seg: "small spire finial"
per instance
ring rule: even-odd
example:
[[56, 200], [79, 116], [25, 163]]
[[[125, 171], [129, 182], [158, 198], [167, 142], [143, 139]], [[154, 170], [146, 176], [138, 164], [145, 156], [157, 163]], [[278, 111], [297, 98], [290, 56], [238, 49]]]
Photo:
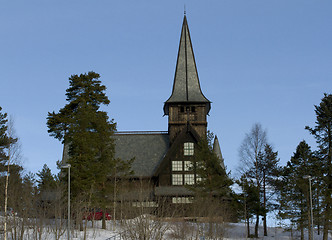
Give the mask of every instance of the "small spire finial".
[[184, 3], [184, 14], [186, 17], [186, 5]]

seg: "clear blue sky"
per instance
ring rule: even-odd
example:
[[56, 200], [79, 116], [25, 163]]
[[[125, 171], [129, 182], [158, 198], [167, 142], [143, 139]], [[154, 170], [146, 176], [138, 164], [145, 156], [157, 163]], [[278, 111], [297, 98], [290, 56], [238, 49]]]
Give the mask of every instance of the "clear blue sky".
[[279, 153], [282, 165], [288, 161], [300, 141], [304, 139], [315, 148], [315, 140], [303, 129], [307, 125], [313, 126], [315, 121], [314, 105], [319, 104], [324, 92], [332, 93], [332, 0], [232, 0], [186, 1], [172, 0], [168, 1], [52, 0], [40, 0], [18, 1], [0, 0], [0, 105], [3, 110], [14, 117], [16, 130], [22, 144], [23, 162], [28, 171], [38, 172], [45, 163], [56, 173], [55, 162], [61, 158], [62, 148], [60, 143], [48, 135], [46, 124], [47, 112], [58, 110], [65, 105], [65, 93], [70, 75], [93, 71], [98, 72], [112, 103], [104, 109], [118, 124], [118, 130], [167, 130], [167, 117], [163, 117], [163, 104], [171, 94], [184, 8], [185, 3], [202, 91], [212, 103], [208, 128], [218, 136], [226, 164], [233, 173], [239, 163], [238, 150], [244, 136], [255, 122], [259, 122], [267, 129], [269, 141]]

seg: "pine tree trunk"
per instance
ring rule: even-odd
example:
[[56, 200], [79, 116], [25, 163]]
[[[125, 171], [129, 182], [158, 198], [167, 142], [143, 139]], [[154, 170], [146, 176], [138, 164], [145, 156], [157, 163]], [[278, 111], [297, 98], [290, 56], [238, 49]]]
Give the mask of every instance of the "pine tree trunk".
[[324, 225], [323, 234], [323, 240], [328, 240], [329, 223], [331, 216], [329, 209], [330, 207], [328, 202], [325, 209]]
[[247, 237], [250, 238], [250, 228], [249, 223], [249, 219], [247, 216]]
[[328, 168], [327, 185], [328, 189], [326, 191], [326, 196], [325, 194], [326, 202], [325, 212], [324, 225], [323, 236], [323, 240], [328, 240], [328, 233], [332, 216], [331, 206], [332, 204], [332, 196], [331, 198], [332, 190], [332, 138], [331, 127], [330, 125], [328, 129], [329, 141], [329, 150], [327, 168]]
[[300, 224], [300, 230], [301, 234], [300, 239], [303, 240], [304, 240], [304, 231], [303, 226], [304, 225]]
[[301, 240], [304, 240], [304, 233], [303, 218], [303, 209], [301, 209], [301, 210], [300, 225], [299, 223], [300, 226]]
[[249, 218], [247, 212], [246, 198], [244, 196], [244, 200], [245, 210], [244, 208], [245, 214], [245, 219], [247, 227], [247, 236], [249, 239], [250, 235], [250, 231], [249, 222]]
[[258, 234], [259, 220], [259, 214], [257, 214], [256, 217], [255, 232], [255, 237], [258, 238]]
[[312, 234], [311, 218], [310, 206], [309, 201], [310, 201], [308, 197], [307, 199], [307, 207], [308, 223], [308, 239], [311, 240], [313, 239]]

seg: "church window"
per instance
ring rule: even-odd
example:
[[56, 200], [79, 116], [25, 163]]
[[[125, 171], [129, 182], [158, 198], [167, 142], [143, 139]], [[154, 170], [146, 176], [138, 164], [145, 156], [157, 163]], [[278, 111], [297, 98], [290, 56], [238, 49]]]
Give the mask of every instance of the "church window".
[[193, 170], [193, 166], [192, 161], [184, 161], [184, 171], [189, 171]]
[[182, 165], [182, 161], [172, 161], [172, 171], [182, 171], [183, 169]]
[[132, 205], [134, 207], [158, 207], [158, 203], [151, 201], [147, 201], [149, 202], [133, 202]]
[[184, 143], [184, 155], [186, 156], [190, 156], [194, 155], [194, 143], [189, 142], [185, 142], [187, 143]]
[[183, 175], [181, 174], [172, 174], [172, 185], [183, 185]]
[[195, 183], [194, 180], [194, 174], [185, 174], [184, 177], [184, 183], [188, 185], [193, 185]]
[[193, 202], [193, 198], [191, 197], [172, 197], [172, 203], [175, 204], [184, 204], [191, 203]]
[[192, 107], [191, 108], [191, 112], [195, 112], [195, 110], [196, 110], [194, 106]]

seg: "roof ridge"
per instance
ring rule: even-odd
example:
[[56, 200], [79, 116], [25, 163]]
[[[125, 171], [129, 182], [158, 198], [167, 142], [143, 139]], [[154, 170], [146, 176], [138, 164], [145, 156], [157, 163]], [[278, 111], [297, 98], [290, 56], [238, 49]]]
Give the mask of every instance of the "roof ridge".
[[145, 134], [147, 135], [148, 134], [168, 134], [168, 131], [116, 131], [115, 134], [117, 135], [121, 134], [123, 135], [138, 134], [143, 134], [141, 135]]

